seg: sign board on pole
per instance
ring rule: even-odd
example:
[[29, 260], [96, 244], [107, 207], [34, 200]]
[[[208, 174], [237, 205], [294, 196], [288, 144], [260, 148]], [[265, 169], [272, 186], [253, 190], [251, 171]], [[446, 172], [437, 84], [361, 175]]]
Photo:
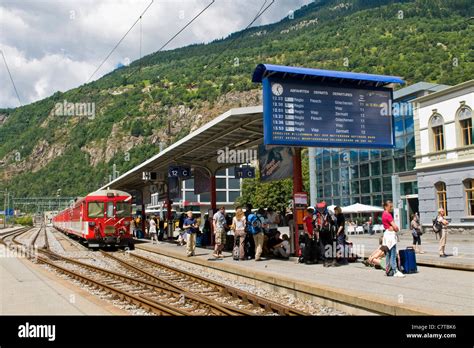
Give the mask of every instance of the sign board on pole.
[[392, 113], [392, 92], [391, 88], [362, 86], [348, 86], [313, 82], [309, 79], [306, 80], [274, 77], [265, 77], [263, 81], [264, 131], [264, 144], [269, 145], [280, 145], [310, 147], [367, 148], [394, 148], [394, 131]]
[[191, 177], [191, 168], [188, 166], [170, 166], [168, 172], [168, 177], [177, 177], [185, 179]]
[[255, 178], [255, 168], [251, 167], [235, 167], [235, 177], [238, 178], [246, 179], [251, 178]]

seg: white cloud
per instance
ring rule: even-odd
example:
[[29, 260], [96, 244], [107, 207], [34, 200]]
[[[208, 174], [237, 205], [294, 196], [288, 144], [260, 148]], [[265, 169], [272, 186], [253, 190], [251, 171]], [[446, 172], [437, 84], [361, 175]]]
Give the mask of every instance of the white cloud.
[[[59, 90], [64, 91], [84, 83], [100, 63], [148, 5], [151, 0], [105, 0], [99, 1], [89, 0], [57, 1], [53, 0], [33, 1], [10, 1], [0, 0], [0, 48], [4, 52], [23, 103], [29, 103], [46, 97]], [[244, 28], [253, 18], [264, 1], [240, 0], [217, 0], [213, 5], [165, 49], [170, 49], [200, 42], [208, 42]], [[210, 0], [156, 0], [142, 19], [142, 55], [153, 53], [194, 16], [210, 2]], [[94, 78], [95, 79], [112, 70], [118, 63], [139, 58], [140, 25], [136, 25]], [[267, 24], [283, 18], [290, 11], [298, 8], [311, 0], [277, 0], [272, 6], [254, 25]], [[0, 107], [14, 107], [19, 105], [3, 62], [0, 62]]]

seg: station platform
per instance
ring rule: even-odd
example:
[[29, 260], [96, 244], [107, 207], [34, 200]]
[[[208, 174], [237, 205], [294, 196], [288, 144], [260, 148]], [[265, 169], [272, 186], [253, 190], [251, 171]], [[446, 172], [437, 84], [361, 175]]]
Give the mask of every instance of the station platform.
[[[418, 265], [470, 271], [474, 271], [474, 236], [470, 235], [454, 234], [448, 234], [446, 248], [445, 252], [450, 256], [446, 258], [440, 258], [438, 251], [438, 241], [433, 233], [427, 233], [422, 235], [422, 249], [425, 253], [416, 255]], [[367, 257], [378, 247], [379, 239], [383, 233], [377, 233], [373, 235], [363, 234], [347, 236], [355, 244], [364, 245], [364, 255], [360, 255]], [[399, 236], [400, 240], [398, 245], [398, 249], [403, 249], [412, 245], [412, 237], [410, 231], [402, 231]]]
[[230, 252], [224, 252], [224, 259], [216, 259], [212, 256], [213, 250], [202, 248], [196, 248], [196, 257], [186, 257], [185, 247], [169, 242], [162, 242], [158, 245], [143, 240], [136, 244], [136, 248], [146, 250], [206, 267], [211, 272], [225, 272], [226, 276], [274, 291], [290, 293], [303, 299], [310, 299], [341, 310], [352, 309], [346, 312], [353, 314], [414, 315], [474, 315], [474, 280], [472, 272], [441, 268], [426, 267], [420, 266], [417, 274], [409, 274], [404, 278], [386, 277], [383, 271], [367, 267], [360, 262], [352, 263], [346, 266], [332, 267], [325, 267], [321, 264], [310, 265], [298, 264], [296, 257], [289, 260], [270, 259], [257, 262], [253, 260], [243, 261], [234, 261]]
[[4, 245], [0, 245], [0, 315], [126, 315], [127, 313], [116, 307], [79, 288], [68, 281], [61, 278], [39, 266], [25, 259], [7, 255]]

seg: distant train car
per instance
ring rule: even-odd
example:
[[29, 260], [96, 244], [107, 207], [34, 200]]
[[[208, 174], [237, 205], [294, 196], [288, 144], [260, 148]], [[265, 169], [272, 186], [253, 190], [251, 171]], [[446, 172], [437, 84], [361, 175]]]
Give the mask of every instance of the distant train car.
[[132, 196], [125, 192], [117, 190], [100, 190], [89, 194], [85, 197], [76, 200], [72, 206], [58, 213], [52, 220], [53, 226], [57, 229], [66, 234], [72, 234], [86, 241], [90, 248], [96, 248], [109, 246], [120, 247], [127, 247], [133, 250], [133, 240], [130, 231], [130, 223], [132, 219], [132, 205], [131, 207]]

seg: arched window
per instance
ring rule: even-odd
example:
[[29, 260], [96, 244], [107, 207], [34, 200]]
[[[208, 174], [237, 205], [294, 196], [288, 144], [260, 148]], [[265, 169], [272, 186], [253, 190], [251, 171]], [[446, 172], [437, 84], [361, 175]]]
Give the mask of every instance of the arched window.
[[464, 186], [466, 198], [467, 215], [472, 216], [474, 216], [474, 179], [468, 179], [464, 180]]
[[431, 118], [430, 121], [430, 125], [432, 136], [432, 145], [433, 143], [432, 151], [435, 152], [443, 151], [445, 147], [444, 144], [444, 122], [443, 117], [439, 114], [435, 113]]
[[472, 111], [468, 106], [462, 105], [459, 109], [457, 113], [457, 120], [459, 125], [460, 137], [459, 136], [460, 142], [459, 146], [467, 146], [473, 144], [472, 119]]
[[445, 212], [446, 215], [448, 215], [447, 204], [447, 199], [446, 184], [443, 182], [439, 182], [435, 184], [436, 193], [437, 201], [437, 205], [438, 209], [443, 208]]

